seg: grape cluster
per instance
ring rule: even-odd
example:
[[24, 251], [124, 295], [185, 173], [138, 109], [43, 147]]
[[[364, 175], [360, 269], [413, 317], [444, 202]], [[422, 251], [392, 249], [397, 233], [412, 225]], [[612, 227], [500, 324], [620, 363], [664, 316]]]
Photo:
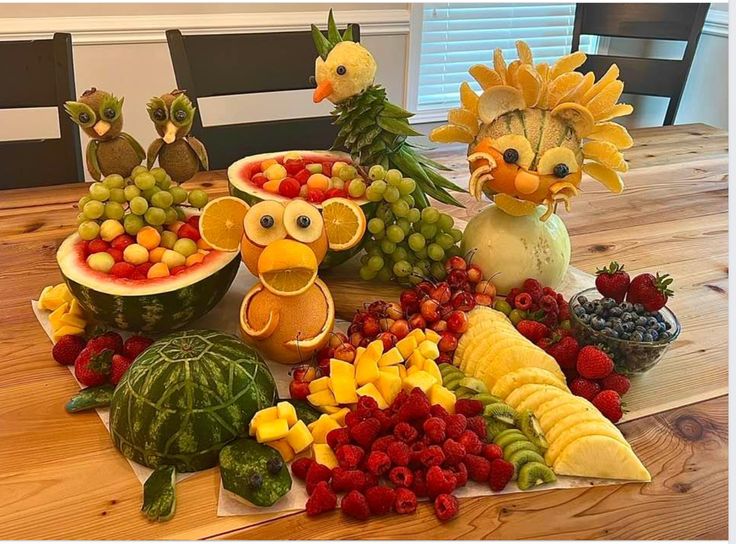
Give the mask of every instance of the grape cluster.
[[365, 196], [370, 201], [378, 204], [375, 213], [366, 226], [370, 236], [365, 246], [366, 253], [361, 260], [360, 277], [366, 280], [377, 278], [382, 281], [394, 279], [403, 284], [417, 284], [428, 278], [443, 280], [446, 274], [444, 262], [447, 258], [460, 255], [459, 243], [462, 237], [462, 231], [454, 227], [454, 221], [452, 217], [431, 206], [420, 210], [416, 207], [412, 194], [416, 189], [416, 182], [412, 178], [404, 177], [400, 171], [395, 169], [386, 170], [378, 164], [369, 169], [370, 184], [366, 190]]
[[130, 177], [126, 179], [117, 174], [108, 175], [100, 182], [89, 184], [89, 195], [82, 197], [78, 204], [80, 212], [77, 218], [79, 236], [85, 240], [92, 240], [100, 236], [100, 223], [110, 219], [120, 222], [128, 235], [135, 236], [146, 224], [160, 230], [165, 225], [170, 225], [186, 219], [182, 206], [187, 205], [199, 209], [204, 207], [208, 201], [207, 193], [198, 189], [189, 192], [173, 181], [163, 168], [157, 167], [149, 170], [142, 166], [138, 166], [133, 169]]

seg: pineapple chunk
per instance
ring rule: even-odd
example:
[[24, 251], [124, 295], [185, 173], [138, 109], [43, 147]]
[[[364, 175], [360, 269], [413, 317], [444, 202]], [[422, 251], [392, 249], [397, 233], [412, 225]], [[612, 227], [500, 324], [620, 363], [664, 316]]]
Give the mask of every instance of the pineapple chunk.
[[289, 427], [287, 421], [284, 419], [276, 419], [274, 420], [259, 423], [256, 429], [256, 440], [260, 443], [270, 442], [284, 438], [289, 434]]
[[282, 401], [277, 403], [277, 410], [279, 419], [285, 419], [290, 427], [297, 423], [298, 418], [296, 412], [295, 407], [290, 403], [286, 401]]
[[416, 364], [409, 367], [406, 374], [411, 375], [417, 372], [423, 371], [423, 363], [421, 364]]
[[53, 330], [56, 330], [62, 326], [61, 320], [63, 316], [67, 313], [68, 309], [68, 303], [63, 302], [53, 310], [49, 315], [49, 321]]
[[66, 283], [61, 283], [52, 288], [52, 293], [60, 295], [63, 300], [68, 303], [72, 301], [74, 297], [69, 290]]
[[397, 342], [395, 347], [399, 350], [404, 360], [408, 359], [417, 347], [418, 343], [416, 338], [412, 336], [407, 336], [401, 340]]
[[257, 427], [262, 423], [278, 419], [278, 410], [276, 406], [271, 406], [273, 407], [266, 408], [256, 412], [252, 418], [249, 425], [249, 436], [255, 436]]
[[407, 363], [409, 367], [415, 366], [422, 367], [424, 362], [425, 358], [419, 351], [415, 350], [410, 356]]
[[431, 375], [436, 378], [438, 385], [443, 383], [442, 375], [438, 367], [438, 366], [434, 360], [426, 359], [424, 362], [422, 369], [423, 370]]
[[355, 375], [355, 368], [353, 364], [348, 362], [336, 359], [330, 359], [330, 375], [334, 386], [334, 379], [346, 377], [353, 379]]
[[76, 316], [81, 318], [85, 318], [86, 316], [84, 311], [75, 297], [71, 302], [69, 308], [69, 313]]
[[449, 414], [453, 414], [456, 401], [456, 397], [453, 392], [439, 384], [436, 384], [431, 387], [429, 394], [430, 404], [438, 404], [447, 410]]
[[421, 329], [414, 329], [410, 331], [406, 338], [412, 337], [416, 340], [417, 344], [417, 345], [426, 339], [426, 337], [425, 332]]
[[440, 334], [433, 330], [429, 329], [428, 328], [425, 332], [425, 339], [437, 344], [441, 338]]
[[422, 354], [424, 358], [433, 360], [439, 358], [439, 351], [436, 343], [429, 340], [425, 340], [418, 346], [417, 351]]
[[385, 373], [393, 375], [397, 377], [400, 377], [400, 368], [404, 365], [391, 365], [393, 366], [389, 366], [380, 368], [380, 373]]
[[397, 365], [398, 370], [399, 372], [399, 376], [402, 380], [402, 381], [406, 378], [408, 374], [407, 369], [404, 365]]
[[379, 371], [378, 360], [363, 356], [358, 361], [355, 368], [355, 374], [357, 385], [361, 386], [374, 381], [378, 379]]
[[356, 380], [352, 375], [348, 376], [333, 376], [331, 378], [331, 384], [334, 395], [335, 402], [331, 404], [349, 404], [357, 402], [356, 386]]
[[340, 428], [340, 424], [333, 418], [326, 414], [324, 414], [310, 425], [309, 428], [313, 437], [315, 444], [321, 444], [326, 443], [326, 437], [329, 432], [335, 429]]
[[[402, 379], [398, 374], [396, 375], [382, 370], [379, 377], [375, 384], [375, 385], [378, 390], [387, 403], [392, 403], [401, 390], [402, 386]], [[397, 368], [397, 369], [402, 367], [387, 367], [390, 369]]]
[[360, 346], [356, 348], [356, 352], [355, 356], [354, 363], [357, 363], [365, 352], [367, 348]]
[[53, 341], [57, 342], [64, 336], [69, 335], [73, 335], [75, 336], [84, 334], [84, 329], [82, 328], [73, 327], [69, 325], [63, 325], [57, 329], [53, 333]]
[[314, 437], [302, 420], [298, 420], [291, 428], [286, 437], [286, 441], [294, 453], [299, 453], [307, 449], [314, 441]]
[[403, 362], [404, 358], [399, 350], [395, 346], [382, 355], [378, 362], [378, 366], [382, 367], [387, 366], [398, 364]]
[[312, 445], [314, 461], [325, 466], [330, 469], [334, 469], [338, 466], [338, 462], [334, 453], [330, 446], [327, 444], [318, 444], [316, 443]]
[[378, 360], [380, 359], [383, 353], [384, 347], [382, 340], [375, 340], [368, 344], [363, 356], [367, 356], [373, 359]]
[[295, 455], [295, 451], [287, 441], [287, 439], [280, 439], [268, 443], [269, 446], [277, 450], [280, 454], [283, 460], [287, 463], [294, 459]]
[[403, 386], [404, 390], [410, 391], [416, 387], [418, 387], [426, 394], [430, 391], [431, 387], [437, 383], [435, 378], [430, 374], [422, 370], [409, 374], [403, 381]]
[[38, 303], [38, 308], [42, 310], [48, 310], [52, 309], [46, 306], [46, 302], [49, 295], [52, 289], [52, 286], [45, 286], [39, 296]]
[[326, 405], [324, 406], [320, 406], [319, 409], [322, 412], [329, 415], [339, 412], [342, 408], [338, 406], [332, 406]]
[[328, 389], [330, 384], [330, 376], [326, 376], [312, 381], [308, 385], [310, 393], [316, 393], [320, 391]]
[[335, 412], [330, 414], [330, 417], [336, 420], [340, 426], [345, 426], [345, 416], [350, 412], [350, 408], [344, 407]]
[[380, 392], [377, 388], [373, 383], [368, 383], [360, 387], [357, 391], [358, 396], [367, 396], [373, 398], [377, 403], [379, 409], [384, 409], [388, 407], [388, 404]]
[[308, 395], [307, 398], [308, 402], [314, 406], [320, 407], [321, 406], [331, 405], [332, 406], [336, 405], [338, 402], [333, 394], [333, 392], [327, 389]]
[[83, 329], [86, 327], [86, 321], [80, 317], [73, 315], [70, 311], [65, 314], [61, 316], [60, 322], [65, 325], [67, 325], [78, 328]]

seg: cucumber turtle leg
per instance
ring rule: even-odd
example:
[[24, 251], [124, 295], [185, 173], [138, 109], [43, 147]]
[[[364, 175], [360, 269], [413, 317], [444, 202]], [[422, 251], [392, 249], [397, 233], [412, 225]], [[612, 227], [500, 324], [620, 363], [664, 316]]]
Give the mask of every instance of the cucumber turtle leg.
[[176, 502], [175, 487], [176, 471], [174, 466], [161, 466], [154, 470], [154, 472], [149, 476], [144, 485], [142, 512], [152, 521], [165, 521], [171, 518], [175, 514]]

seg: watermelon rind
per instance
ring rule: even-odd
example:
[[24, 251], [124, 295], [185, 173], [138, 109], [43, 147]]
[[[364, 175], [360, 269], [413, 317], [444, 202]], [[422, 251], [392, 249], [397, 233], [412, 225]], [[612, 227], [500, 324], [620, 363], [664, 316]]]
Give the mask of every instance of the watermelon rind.
[[[265, 444], [261, 444], [250, 438], [241, 438], [229, 444], [222, 449], [219, 456], [221, 477], [223, 488], [230, 493], [237, 499], [259, 507], [270, 507], [289, 492], [292, 486], [292, 481], [287, 464], [283, 462], [281, 455], [277, 450]], [[272, 475], [268, 469], [268, 462], [275, 460], [282, 461], [280, 470]], [[251, 478], [257, 474], [260, 478], [260, 485], [254, 486]]]
[[277, 393], [274, 378], [260, 354], [232, 335], [210, 330], [188, 330], [171, 334], [157, 341], [137, 357], [116, 388], [110, 405], [110, 432], [114, 444], [125, 457], [151, 468], [167, 465], [175, 466], [178, 472], [200, 471], [217, 465], [220, 450], [231, 441], [248, 434], [248, 423], [257, 411], [274, 405]]
[[118, 278], [89, 269], [80, 253], [81, 240], [76, 232], [64, 241], [57, 252], [57, 262], [62, 275], [71, 292], [78, 300], [83, 309], [99, 323], [123, 330], [151, 333], [165, 333], [181, 328], [211, 310], [227, 292], [237, 273], [240, 261], [238, 252], [210, 252], [202, 263], [180, 274], [152, 280], [131, 280]]

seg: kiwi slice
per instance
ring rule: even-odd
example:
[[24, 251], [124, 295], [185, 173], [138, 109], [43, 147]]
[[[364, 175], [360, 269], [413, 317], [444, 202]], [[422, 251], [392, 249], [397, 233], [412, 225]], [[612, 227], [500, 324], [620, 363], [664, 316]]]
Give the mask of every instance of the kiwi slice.
[[452, 391], [456, 390], [459, 384], [463, 380], [462, 375], [453, 375], [451, 374], [443, 377], [443, 386], [448, 389]]
[[486, 406], [484, 410], [484, 414], [486, 417], [493, 418], [507, 424], [514, 425], [517, 417], [516, 411], [508, 405], [504, 403], [494, 403]]
[[475, 391], [462, 386], [458, 386], [454, 391], [456, 398], [470, 399], [477, 394]]
[[487, 393], [477, 393], [473, 398], [474, 400], [478, 400], [485, 406], [491, 404], [503, 402], [499, 398]]
[[520, 440], [513, 442], [503, 447], [504, 459], [509, 459], [511, 455], [517, 452], [524, 450], [537, 451], [536, 446], [524, 438]]
[[525, 464], [519, 469], [517, 483], [519, 489], [526, 490], [532, 487], [546, 483], [551, 483], [556, 481], [556, 476], [552, 470], [543, 463], [533, 461]]
[[443, 378], [447, 377], [447, 376], [456, 374], [464, 377], [464, 373], [456, 367], [450, 364], [444, 363], [439, 363], [438, 367]]
[[493, 419], [486, 419], [487, 440], [491, 442], [501, 433], [512, 428], [509, 425], [500, 421]]
[[494, 442], [502, 448], [514, 442], [521, 441], [527, 441], [526, 436], [517, 429], [513, 428], [501, 432], [495, 437]]
[[524, 410], [517, 415], [516, 424], [531, 442], [540, 449], [544, 451], [548, 448], [548, 443], [544, 436], [543, 431], [537, 419], [531, 410]]
[[477, 393], [489, 393], [489, 392], [485, 384], [480, 380], [476, 378], [470, 377], [466, 377], [461, 380], [460, 385], [469, 389], [473, 390]]
[[509, 456], [507, 460], [513, 464], [515, 468], [514, 478], [518, 477], [519, 472], [522, 466], [530, 462], [535, 462], [544, 463], [544, 458], [537, 452], [530, 450], [519, 450]]

